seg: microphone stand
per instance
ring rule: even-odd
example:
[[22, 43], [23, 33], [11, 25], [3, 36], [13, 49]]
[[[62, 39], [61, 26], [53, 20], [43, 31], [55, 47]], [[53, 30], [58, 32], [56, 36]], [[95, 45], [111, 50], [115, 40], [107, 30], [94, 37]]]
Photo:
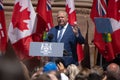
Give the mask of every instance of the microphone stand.
[[[46, 32], [44, 36], [44, 42], [52, 42], [52, 39], [53, 39], [54, 35], [51, 33], [50, 34], [47, 34]], [[42, 62], [42, 65], [45, 65], [45, 63], [47, 63], [49, 61], [49, 57], [46, 56], [41, 57], [41, 62]], [[45, 39], [46, 37], [47, 36], [47, 39]], [[48, 35], [48, 36], [47, 35]]]

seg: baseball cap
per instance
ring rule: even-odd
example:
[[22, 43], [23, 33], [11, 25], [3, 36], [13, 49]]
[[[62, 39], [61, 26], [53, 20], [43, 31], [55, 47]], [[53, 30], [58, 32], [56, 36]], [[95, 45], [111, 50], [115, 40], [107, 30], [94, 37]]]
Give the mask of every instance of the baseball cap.
[[53, 62], [48, 62], [48, 64], [47, 62], [43, 68], [43, 72], [45, 72], [56, 71], [57, 69], [57, 65]]

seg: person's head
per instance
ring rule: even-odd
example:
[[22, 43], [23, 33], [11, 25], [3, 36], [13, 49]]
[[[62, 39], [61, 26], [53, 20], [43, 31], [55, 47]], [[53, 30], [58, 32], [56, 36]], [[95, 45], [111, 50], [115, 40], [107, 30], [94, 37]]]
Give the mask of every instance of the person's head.
[[57, 65], [53, 62], [49, 62], [45, 64], [43, 68], [43, 72], [46, 72], [57, 71]]
[[81, 73], [87, 77], [88, 77], [91, 72], [92, 71], [88, 68], [85, 67], [81, 69], [80, 73]]
[[107, 79], [105, 80], [118, 80], [113, 76], [107, 76]]
[[116, 63], [112, 63], [108, 65], [107, 68], [107, 72], [109, 73], [113, 73], [114, 74], [119, 72], [120, 70], [119, 64], [118, 66]]
[[83, 73], [79, 72], [75, 77], [75, 80], [87, 80], [86, 74], [85, 76]]
[[49, 75], [51, 79], [52, 80], [58, 80], [56, 76], [58, 70], [57, 65], [53, 62], [50, 62], [46, 63], [43, 67], [43, 73], [45, 73]]
[[26, 80], [26, 78], [24, 74], [23, 68], [20, 62], [17, 60], [4, 59], [0, 59], [0, 80]]
[[57, 21], [59, 26], [65, 26], [68, 21], [68, 16], [66, 12], [64, 11], [59, 11], [57, 14]]
[[115, 63], [112, 63], [108, 65], [107, 68], [107, 75], [108, 77], [111, 76], [115, 77], [117, 80], [120, 80], [120, 69], [119, 65]]
[[30, 80], [51, 80], [50, 76], [44, 73], [45, 74], [41, 74], [36, 77], [37, 78], [33, 78]]
[[36, 72], [32, 72], [34, 73], [32, 74], [31, 79], [35, 79], [41, 74], [43, 74], [43, 67], [39, 68]]
[[101, 76], [100, 76], [96, 73], [90, 73], [87, 79], [90, 80], [101, 80], [102, 79]]
[[104, 72], [103, 68], [99, 66], [96, 65], [91, 68], [91, 72], [97, 73], [98, 75], [103, 76]]
[[79, 71], [78, 67], [74, 64], [70, 64], [67, 68], [68, 75], [70, 79], [70, 80], [74, 80], [75, 76], [79, 73]]

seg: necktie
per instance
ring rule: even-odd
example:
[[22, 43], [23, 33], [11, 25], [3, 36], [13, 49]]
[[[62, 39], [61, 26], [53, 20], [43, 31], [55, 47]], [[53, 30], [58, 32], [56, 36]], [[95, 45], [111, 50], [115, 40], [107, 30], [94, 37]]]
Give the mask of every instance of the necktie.
[[61, 41], [63, 29], [62, 28], [64, 27], [60, 27], [59, 30], [60, 30], [57, 40], [57, 42], [60, 42]]

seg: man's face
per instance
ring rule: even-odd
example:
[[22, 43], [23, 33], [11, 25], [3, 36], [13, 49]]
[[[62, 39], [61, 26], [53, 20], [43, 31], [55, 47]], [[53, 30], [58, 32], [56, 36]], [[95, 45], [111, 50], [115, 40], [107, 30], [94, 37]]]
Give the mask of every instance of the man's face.
[[64, 13], [58, 13], [57, 17], [58, 25], [61, 26], [65, 26], [68, 21], [68, 18], [66, 14]]

